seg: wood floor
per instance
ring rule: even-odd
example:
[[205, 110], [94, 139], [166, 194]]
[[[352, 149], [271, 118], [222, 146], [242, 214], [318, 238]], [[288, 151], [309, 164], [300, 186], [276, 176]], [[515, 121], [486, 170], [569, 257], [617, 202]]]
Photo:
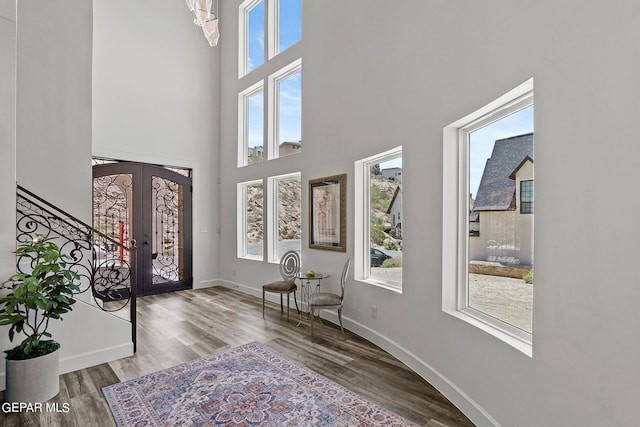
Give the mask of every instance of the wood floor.
[[[256, 341], [284, 355], [420, 425], [432, 427], [452, 426], [473, 426], [470, 421], [424, 380], [392, 356], [365, 340], [347, 331], [347, 340], [343, 341], [339, 328], [326, 322], [316, 329], [316, 336], [311, 340], [308, 321], [297, 327], [297, 315], [292, 315], [289, 324], [274, 304], [267, 304], [266, 319], [262, 318], [261, 299], [220, 287], [197, 290], [191, 290], [138, 298], [138, 347], [135, 356], [62, 375], [60, 379], [60, 394], [49, 402], [57, 402], [61, 410], [68, 404], [68, 413], [36, 413], [6, 414], [0, 411], [0, 427], [25, 426], [116, 426], [101, 391], [102, 387], [237, 346]], [[3, 391], [0, 400], [4, 401]]]

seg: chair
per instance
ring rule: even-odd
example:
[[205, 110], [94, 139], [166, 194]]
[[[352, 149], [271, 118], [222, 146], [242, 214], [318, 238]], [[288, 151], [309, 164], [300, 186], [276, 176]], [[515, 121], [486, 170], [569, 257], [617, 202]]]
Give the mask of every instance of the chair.
[[323, 293], [325, 292], [312, 293], [309, 297], [309, 303], [311, 319], [311, 334], [313, 337], [314, 329], [314, 316], [315, 310], [328, 309], [337, 309], [339, 322], [343, 337], [343, 339], [346, 339], [342, 321], [342, 311], [348, 272], [350, 267], [351, 260], [349, 257], [344, 265], [341, 277], [341, 294], [339, 295], [332, 293]]
[[265, 292], [280, 293], [281, 313], [284, 309], [283, 304], [283, 295], [287, 294], [287, 322], [289, 319], [290, 293], [294, 292], [294, 300], [299, 314], [300, 311], [298, 307], [295, 291], [297, 291], [297, 286], [295, 282], [296, 276], [299, 272], [300, 268], [300, 258], [297, 252], [293, 250], [285, 252], [280, 261], [280, 272], [283, 280], [263, 285], [262, 290], [262, 297], [263, 319], [265, 316]]

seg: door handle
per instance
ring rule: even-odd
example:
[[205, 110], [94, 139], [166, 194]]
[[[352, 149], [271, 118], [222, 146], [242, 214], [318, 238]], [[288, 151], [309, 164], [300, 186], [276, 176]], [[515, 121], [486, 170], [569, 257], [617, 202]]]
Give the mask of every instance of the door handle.
[[144, 241], [145, 246], [146, 245], [150, 244], [150, 242], [148, 241]]

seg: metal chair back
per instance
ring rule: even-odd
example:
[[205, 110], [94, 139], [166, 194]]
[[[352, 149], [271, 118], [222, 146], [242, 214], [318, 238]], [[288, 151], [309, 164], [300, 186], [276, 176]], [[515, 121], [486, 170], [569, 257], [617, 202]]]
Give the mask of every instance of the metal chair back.
[[299, 273], [300, 269], [300, 257], [297, 251], [291, 250], [284, 253], [280, 261], [280, 273], [284, 280], [289, 280], [295, 277]]

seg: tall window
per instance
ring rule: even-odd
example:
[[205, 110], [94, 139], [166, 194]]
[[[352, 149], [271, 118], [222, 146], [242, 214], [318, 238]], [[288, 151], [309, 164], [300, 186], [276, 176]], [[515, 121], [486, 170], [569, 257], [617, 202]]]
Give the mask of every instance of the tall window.
[[274, 116], [271, 122], [273, 122], [270, 149], [275, 157], [282, 157], [302, 152], [301, 130], [302, 122], [302, 83], [301, 60], [297, 60], [270, 76], [268, 80], [272, 102], [271, 112]]
[[278, 6], [277, 19], [277, 39], [274, 44], [277, 48], [275, 53], [277, 54], [285, 50], [300, 40], [302, 36], [302, 0], [280, 0], [273, 3]]
[[268, 228], [269, 258], [270, 262], [278, 262], [284, 253], [289, 250], [301, 251], [301, 228], [302, 224], [301, 217], [301, 176], [299, 172], [291, 174], [268, 178], [268, 202], [270, 223]]
[[[238, 168], [301, 152], [302, 144], [302, 42], [302, 0], [245, 0], [238, 6], [239, 23], [238, 70], [239, 85], [238, 100]], [[266, 261], [278, 262], [282, 254], [290, 249], [301, 251], [301, 180], [299, 171], [274, 177], [267, 177], [265, 189], [262, 179], [239, 183], [237, 189], [238, 207], [238, 257], [264, 261], [263, 247], [267, 248]], [[289, 59], [286, 63], [278, 56], [286, 50]], [[263, 203], [266, 203], [266, 216], [263, 217]], [[260, 171], [260, 167], [254, 165], [253, 170]]]
[[533, 80], [529, 81], [490, 104], [445, 128], [444, 133], [443, 291], [443, 309], [503, 339], [529, 354], [532, 340], [533, 280], [533, 146]]
[[237, 188], [238, 206], [238, 217], [241, 218], [238, 225], [238, 239], [237, 243], [238, 257], [259, 260], [263, 260], [263, 239], [264, 233], [263, 210], [264, 196], [262, 179], [238, 184]]
[[[302, 23], [302, 0], [247, 0], [240, 5], [239, 12], [240, 19], [239, 50], [239, 78], [247, 81], [247, 87], [240, 91], [238, 120], [239, 136], [238, 167], [302, 152], [302, 65], [300, 44]], [[283, 67], [282, 62], [273, 60], [284, 50], [293, 51], [291, 56], [299, 58]], [[265, 144], [265, 134], [268, 139]]]
[[265, 41], [264, 37], [265, 31], [265, 5], [263, 0], [248, 0], [241, 4], [240, 24], [241, 34], [240, 40], [241, 44], [239, 61], [240, 67], [240, 76], [244, 75], [263, 65], [265, 57], [264, 46]]
[[406, 230], [402, 221], [402, 146], [383, 153], [355, 162], [356, 224], [355, 262], [354, 266], [356, 279], [398, 291], [402, 291], [402, 250], [403, 236]]
[[262, 162], [264, 158], [264, 91], [261, 81], [247, 89], [239, 95], [239, 116], [245, 118], [239, 122], [239, 138], [241, 142], [241, 148], [239, 151], [239, 165], [247, 165]]

